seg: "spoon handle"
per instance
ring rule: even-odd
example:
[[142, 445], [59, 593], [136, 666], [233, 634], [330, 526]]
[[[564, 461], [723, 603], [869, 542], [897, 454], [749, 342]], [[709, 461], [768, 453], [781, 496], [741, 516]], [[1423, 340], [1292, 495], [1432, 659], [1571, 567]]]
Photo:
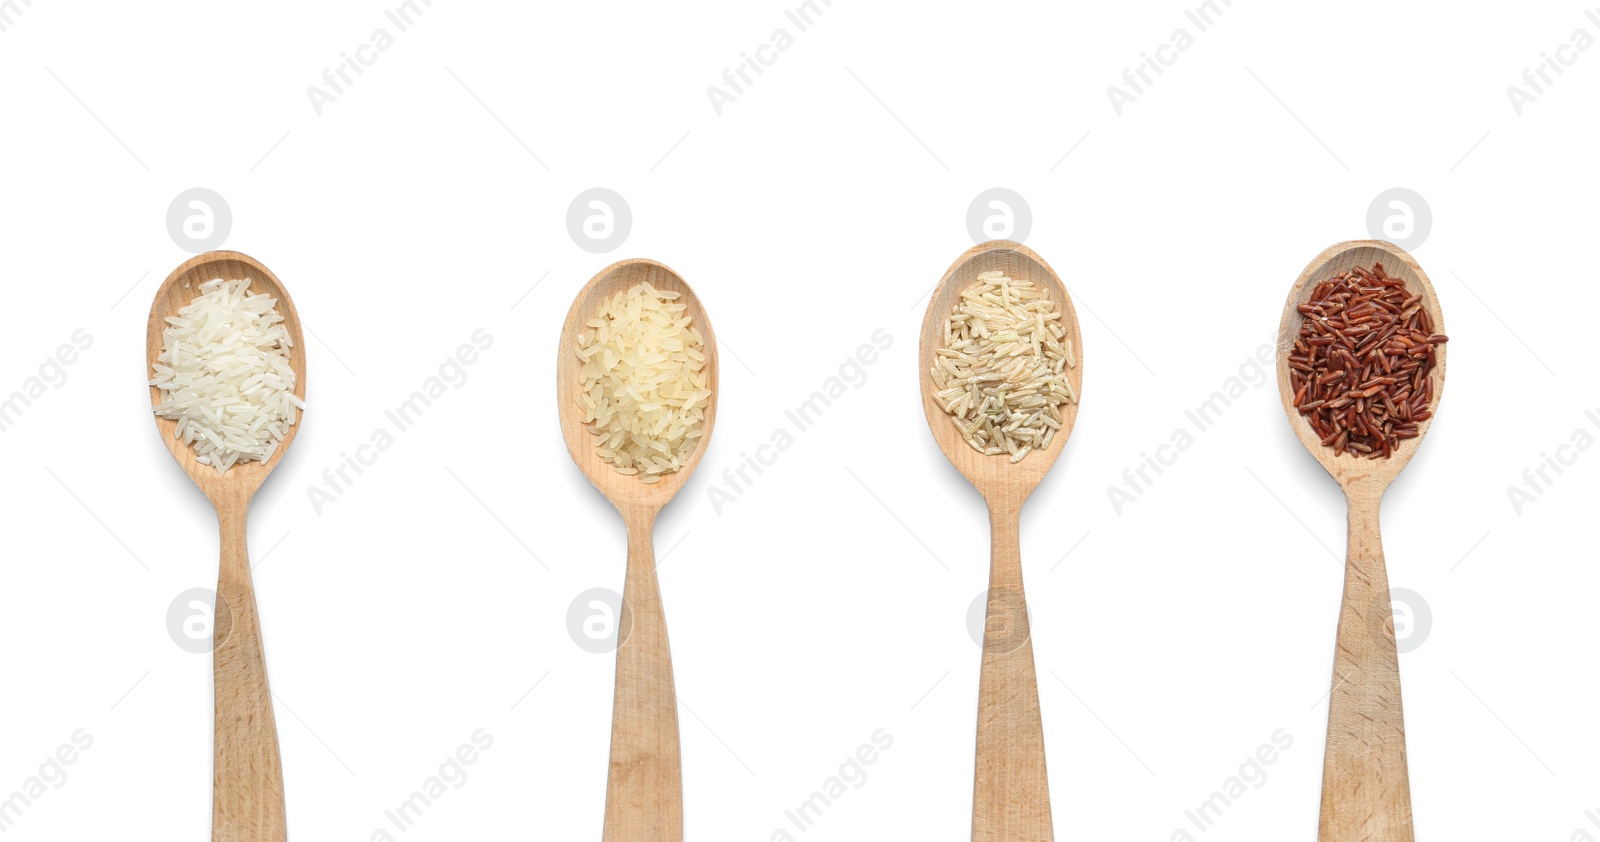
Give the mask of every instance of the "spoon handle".
[[1413, 833], [1398, 658], [1379, 524], [1380, 491], [1356, 487], [1349, 490], [1349, 527], [1346, 578], [1338, 632], [1325, 761], [1319, 842], [1413, 842]]
[[972, 833], [972, 842], [1051, 842], [1053, 834], [1041, 716], [1021, 568], [1019, 508], [1008, 509], [991, 506], [992, 556], [980, 681]]
[[214, 626], [214, 673], [215, 723], [213, 842], [283, 842], [287, 836], [280, 755], [247, 551], [245, 506], [219, 506], [221, 555]]
[[615, 692], [603, 842], [681, 842], [683, 825], [681, 767], [677, 707], [667, 630], [655, 570], [652, 537], [654, 514], [628, 514], [628, 561], [618, 633]]

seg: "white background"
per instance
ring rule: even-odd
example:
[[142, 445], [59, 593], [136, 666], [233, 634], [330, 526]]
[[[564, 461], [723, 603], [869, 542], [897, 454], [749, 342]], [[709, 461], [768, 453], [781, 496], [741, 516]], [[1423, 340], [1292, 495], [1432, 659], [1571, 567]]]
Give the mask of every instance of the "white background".
[[[95, 741], [4, 838], [204, 840], [210, 824], [211, 660], [175, 646], [164, 623], [176, 595], [216, 581], [215, 517], [157, 439], [141, 374], [147, 302], [184, 258], [164, 222], [174, 196], [199, 185], [225, 196], [235, 220], [225, 245], [259, 257], [288, 284], [308, 330], [309, 408], [295, 446], [253, 504], [250, 530], [294, 839], [363, 841], [479, 727], [495, 742], [405, 839], [598, 839], [604, 795], [614, 659], [575, 646], [565, 616], [580, 591], [622, 585], [623, 526], [566, 457], [551, 383], [559, 324], [577, 288], [615, 258], [662, 259], [695, 285], [724, 341], [719, 421], [705, 462], [656, 529], [681, 716], [688, 839], [968, 839], [979, 653], [965, 615], [987, 579], [987, 520], [980, 500], [932, 444], [916, 392], [915, 340], [928, 289], [967, 246], [966, 207], [982, 189], [1008, 186], [1032, 206], [1028, 243], [1060, 271], [1077, 302], [1086, 343], [1083, 411], [1063, 458], [1026, 508], [1022, 533], [1058, 839], [1313, 840], [1345, 532], [1340, 491], [1298, 444], [1250, 356], [1273, 335], [1289, 284], [1324, 246], [1368, 236], [1367, 206], [1385, 188], [1413, 188], [1431, 205], [1433, 232], [1414, 252], [1438, 289], [1452, 340], [1439, 420], [1382, 510], [1391, 583], [1426, 599], [1433, 625], [1401, 663], [1418, 839], [1569, 840], [1598, 810], [1593, 513], [1600, 456], [1587, 452], [1519, 515], [1505, 491], [1581, 428], [1600, 439], [1592, 360], [1594, 140], [1600, 49], [1588, 49], [1518, 117], [1505, 89], [1581, 28], [1600, 36], [1579, 2], [1487, 7], [1367, 2], [1316, 8], [1238, 0], [1203, 34], [1183, 14], [1192, 4], [874, 4], [837, 0], [802, 34], [775, 3], [529, 6], [438, 0], [403, 34], [384, 17], [385, 3], [18, 3], [0, 42], [0, 269], [7, 280], [0, 397], [18, 389], [80, 327], [94, 345], [0, 437], [5, 553], [0, 600], [0, 795], [9, 794], [80, 727]], [[306, 493], [480, 327], [495, 341], [454, 388], [319, 517]], [[716, 513], [707, 493], [880, 328], [894, 345], [749, 491]], [[1233, 375], [1255, 382], [1137, 502], [1115, 511], [1106, 493]], [[572, 197], [602, 185], [631, 204], [633, 232], [618, 251], [596, 256], [575, 246], [564, 221]], [[894, 746], [803, 835], [784, 818], [880, 728]], [[1204, 835], [1185, 819], [1280, 728], [1295, 742]], [[796, 42], [718, 117], [705, 89], [782, 26]], [[1105, 90], [1182, 26], [1196, 42], [1118, 117]], [[383, 26], [395, 43], [318, 116], [305, 90]]]

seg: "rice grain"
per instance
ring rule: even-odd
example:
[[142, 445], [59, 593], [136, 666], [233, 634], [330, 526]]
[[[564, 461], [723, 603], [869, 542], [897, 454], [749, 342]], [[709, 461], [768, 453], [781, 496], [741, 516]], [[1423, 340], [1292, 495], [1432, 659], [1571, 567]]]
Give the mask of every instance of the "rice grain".
[[1061, 406], [1078, 401], [1066, 371], [1076, 367], [1076, 356], [1059, 311], [1030, 281], [1010, 279], [1002, 270], [979, 273], [976, 283], [964, 290], [944, 326], [945, 346], [937, 349], [930, 373], [936, 390], [934, 398], [970, 446], [984, 455], [1008, 455], [1012, 463], [1019, 462], [1035, 450], [1048, 447], [1061, 426]]
[[1434, 391], [1432, 373], [1439, 347], [1449, 339], [1433, 333], [1434, 323], [1419, 294], [1411, 294], [1402, 279], [1388, 276], [1380, 262], [1370, 270], [1360, 267], [1317, 283], [1305, 304], [1297, 305], [1302, 318], [1288, 362], [1294, 405], [1327, 447], [1339, 454], [1349, 452], [1367, 458], [1388, 458], [1401, 441], [1420, 435], [1420, 424], [1430, 418]]
[[292, 340], [272, 296], [250, 292], [248, 279], [229, 281], [219, 278], [201, 284], [198, 296], [165, 322], [163, 346], [148, 384], [159, 389], [161, 400], [153, 409], [158, 417], [177, 421], [174, 437], [195, 448], [198, 463], [213, 466], [221, 475], [237, 463], [270, 459], [305, 405], [294, 393], [296, 376], [290, 364]]
[[579, 401], [587, 428], [594, 435], [599, 457], [624, 475], [637, 476], [642, 483], [654, 483], [684, 466], [702, 435], [706, 407], [712, 395], [706, 384], [704, 342], [679, 294], [641, 282], [606, 299], [578, 337], [576, 351], [581, 361]]

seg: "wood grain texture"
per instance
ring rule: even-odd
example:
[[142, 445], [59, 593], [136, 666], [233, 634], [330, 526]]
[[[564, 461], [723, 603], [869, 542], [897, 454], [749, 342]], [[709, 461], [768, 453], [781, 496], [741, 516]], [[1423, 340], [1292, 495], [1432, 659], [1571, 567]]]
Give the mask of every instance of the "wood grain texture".
[[[220, 556], [214, 631], [214, 791], [213, 842], [283, 842], [287, 835], [280, 755], [246, 543], [246, 516], [250, 500], [287, 451], [304, 421], [303, 412], [268, 462], [238, 463], [223, 475], [197, 461], [193, 448], [175, 438], [176, 421], [155, 417], [159, 434], [177, 461], [217, 509], [220, 531]], [[249, 279], [251, 291], [273, 295], [293, 343], [290, 364], [296, 375], [295, 394], [303, 400], [307, 382], [301, 322], [286, 289], [266, 267], [244, 254], [222, 251], [200, 255], [177, 267], [157, 292], [149, 314], [145, 378], [162, 350], [164, 322], [199, 294], [200, 284], [219, 277], [230, 280]], [[161, 402], [160, 390], [151, 386], [152, 406]]]
[[[1284, 410], [1298, 438], [1344, 490], [1350, 512], [1344, 592], [1338, 626], [1325, 761], [1319, 839], [1323, 842], [1413, 842], [1413, 833], [1399, 667], [1388, 584], [1379, 528], [1379, 511], [1383, 492], [1416, 452], [1434, 419], [1420, 423], [1418, 436], [1400, 442], [1390, 459], [1366, 459], [1327, 448], [1293, 404], [1293, 393], [1287, 360], [1302, 318], [1296, 308], [1307, 301], [1317, 282], [1360, 266], [1367, 268], [1380, 260], [1390, 276], [1402, 278], [1411, 294], [1420, 294], [1438, 333], [1446, 333], [1438, 298], [1421, 267], [1405, 250], [1384, 241], [1353, 241], [1334, 245], [1317, 256], [1306, 268], [1290, 292], [1280, 327], [1277, 373]], [[1439, 345], [1433, 372], [1433, 409], [1436, 413], [1443, 391], [1447, 345]]]
[[214, 783], [213, 842], [275, 842], [286, 839], [286, 818], [279, 747], [246, 544], [246, 515], [244, 505], [219, 509], [221, 548], [217, 600], [228, 608], [216, 612], [214, 660]]
[[[564, 325], [558, 351], [557, 378], [558, 413], [568, 451], [581, 470], [620, 512], [628, 533], [628, 555], [622, 610], [619, 619], [615, 694], [603, 842], [681, 842], [683, 832], [681, 762], [676, 698], [666, 623], [655, 570], [651, 530], [658, 513], [684, 485], [703, 456], [713, 431], [718, 398], [718, 359], [715, 333], [700, 301], [685, 281], [665, 265], [649, 260], [634, 259], [617, 262], [598, 273], [577, 293]], [[646, 280], [657, 289], [679, 292], [704, 341], [707, 384], [712, 394], [706, 409], [702, 436], [683, 468], [650, 485], [623, 474], [597, 456], [595, 438], [585, 426], [578, 398], [581, 393], [581, 361], [576, 352], [578, 336], [606, 298]]]
[[991, 510], [992, 554], [979, 692], [972, 839], [977, 842], [1049, 842], [1053, 837], [1044, 737], [1027, 610], [1023, 593], [1018, 510]]
[[628, 559], [619, 629], [611, 746], [603, 840], [680, 840], [683, 825], [679, 733], [674, 683], [667, 629], [654, 567], [652, 517], [630, 520], [628, 531]]
[[1338, 627], [1321, 805], [1320, 838], [1323, 842], [1411, 842], [1413, 834], [1399, 667], [1378, 518], [1380, 497], [1355, 491], [1350, 498], [1347, 569]]
[[934, 397], [936, 390], [930, 371], [944, 339], [944, 326], [961, 293], [984, 271], [1003, 270], [1010, 278], [1033, 281], [1061, 309], [1061, 320], [1074, 347], [1077, 365], [1066, 372], [1074, 390], [1081, 398], [1084, 357], [1082, 338], [1072, 301], [1054, 271], [1035, 252], [1013, 241], [990, 241], [967, 250], [947, 271], [932, 295], [923, 321], [919, 351], [920, 383], [925, 412], [933, 436], [948, 459], [978, 490], [991, 510], [992, 558], [979, 693], [972, 833], [973, 842], [1051, 842], [1053, 834], [1042, 725], [1021, 565], [1019, 522], [1022, 506], [1061, 454], [1077, 417], [1078, 403], [1063, 406], [1061, 428], [1048, 447], [1033, 452], [1014, 465], [1008, 455], [987, 456], [971, 448]]

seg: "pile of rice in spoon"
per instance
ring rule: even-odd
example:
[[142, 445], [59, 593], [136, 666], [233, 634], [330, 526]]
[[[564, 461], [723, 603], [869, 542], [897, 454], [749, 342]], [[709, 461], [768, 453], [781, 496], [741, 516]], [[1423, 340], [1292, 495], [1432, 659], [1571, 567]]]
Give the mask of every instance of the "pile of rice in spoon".
[[937, 391], [933, 396], [971, 447], [986, 455], [1007, 455], [1014, 464], [1035, 450], [1049, 447], [1062, 422], [1062, 406], [1078, 400], [1065, 371], [1076, 366], [1073, 343], [1061, 321], [1061, 311], [1030, 281], [1010, 278], [1001, 270], [979, 273], [976, 282], [964, 290], [945, 323], [944, 341], [929, 372]]
[[211, 466], [221, 475], [237, 463], [269, 460], [295, 421], [304, 404], [294, 393], [296, 376], [290, 364], [292, 341], [274, 297], [249, 291], [249, 279], [229, 281], [219, 278], [201, 284], [197, 298], [166, 319], [162, 349], [149, 384], [159, 390], [161, 401], [153, 408], [156, 416], [176, 421], [175, 437], [194, 448], [199, 463]]
[[646, 282], [608, 296], [577, 338], [577, 354], [581, 361], [578, 401], [586, 428], [594, 435], [599, 457], [624, 475], [637, 476], [642, 483], [654, 483], [683, 467], [699, 443], [710, 398], [703, 339], [678, 292], [659, 289]]

